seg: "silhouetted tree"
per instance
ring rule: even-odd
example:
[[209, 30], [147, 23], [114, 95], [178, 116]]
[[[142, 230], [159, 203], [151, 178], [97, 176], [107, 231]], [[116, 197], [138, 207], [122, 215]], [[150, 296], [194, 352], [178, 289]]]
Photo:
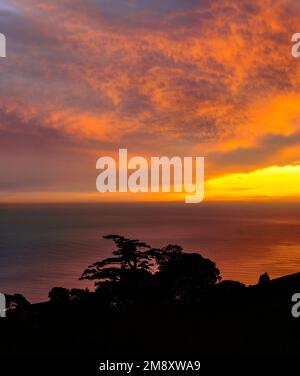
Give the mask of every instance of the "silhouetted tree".
[[68, 289], [61, 287], [54, 287], [49, 293], [48, 298], [49, 296], [50, 302], [58, 304], [64, 304], [70, 302], [70, 293]]
[[82, 289], [74, 288], [72, 289], [71, 289], [69, 294], [70, 296], [70, 300], [73, 301], [78, 301], [82, 302], [88, 300], [91, 294], [89, 290], [87, 289]]
[[30, 303], [23, 295], [19, 294], [15, 294], [11, 295], [7, 294], [5, 295], [6, 299], [6, 305], [8, 310], [15, 309], [22, 309], [27, 307], [31, 304]]
[[266, 272], [262, 274], [261, 274], [259, 278], [258, 283], [260, 285], [262, 285], [270, 281], [271, 278], [270, 277], [268, 273]]
[[[113, 240], [117, 247], [113, 253], [114, 257], [107, 258], [91, 265], [82, 274], [81, 279], [85, 279], [94, 280], [97, 287], [101, 289], [103, 296], [111, 295], [111, 302], [117, 301], [119, 305], [124, 304], [142, 299], [146, 299], [147, 296], [155, 296], [159, 299], [185, 299], [189, 296], [195, 296], [199, 295], [199, 290], [203, 291], [217, 283], [221, 279], [219, 271], [211, 260], [204, 258], [199, 253], [184, 253], [182, 246], [171, 244], [160, 249], [152, 248], [147, 244], [138, 240], [133, 240], [117, 235], [110, 235], [103, 238]], [[158, 287], [153, 294], [154, 286]]]
[[165, 266], [171, 262], [173, 262], [181, 256], [183, 252], [183, 248], [178, 245], [170, 244], [165, 247], [161, 248], [153, 248], [147, 252], [155, 261], [158, 270], [163, 270]]
[[113, 240], [117, 247], [117, 248], [113, 253], [114, 257], [107, 258], [91, 265], [85, 270], [80, 279], [94, 280], [96, 286], [105, 285], [108, 283], [120, 282], [121, 280], [126, 278], [130, 275], [137, 274], [133, 272], [141, 271], [148, 272], [151, 265], [150, 261], [151, 257], [147, 251], [151, 247], [145, 243], [138, 240], [133, 240], [117, 235], [109, 235], [102, 238], [106, 239]]
[[[195, 299], [208, 288], [213, 286], [221, 279], [219, 270], [211, 260], [204, 258], [199, 253], [183, 253], [180, 246], [172, 246], [173, 251], [168, 247], [167, 257], [159, 261], [159, 271], [156, 276], [162, 290], [169, 294], [178, 300], [191, 299]], [[166, 252], [164, 248], [163, 253]]]
[[180, 253], [173, 257], [169, 258], [167, 262], [160, 264], [160, 273], [170, 276], [178, 281], [178, 277], [181, 280], [192, 281], [199, 286], [208, 287], [213, 285], [218, 282], [221, 278], [219, 269], [216, 267], [215, 263], [208, 259], [204, 258], [198, 253]]

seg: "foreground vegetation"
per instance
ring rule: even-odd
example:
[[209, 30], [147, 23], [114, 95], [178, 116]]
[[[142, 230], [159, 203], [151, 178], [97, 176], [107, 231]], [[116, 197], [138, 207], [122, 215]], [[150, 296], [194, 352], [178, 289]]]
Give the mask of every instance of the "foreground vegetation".
[[64, 353], [92, 353], [99, 352], [108, 354], [191, 353], [212, 354], [297, 354], [300, 343], [300, 322], [291, 316], [291, 296], [300, 289], [300, 273], [294, 275], [272, 280], [265, 273], [260, 277], [257, 285], [247, 287], [238, 281], [222, 281], [219, 270], [211, 260], [204, 258], [198, 253], [186, 253], [179, 245], [169, 245], [160, 249], [155, 249], [143, 242], [116, 235], [111, 235], [104, 237], [114, 242], [116, 247], [111, 257], [94, 263], [85, 270], [80, 278], [95, 281], [95, 291], [54, 287], [49, 294], [49, 302], [32, 305], [21, 295], [7, 296], [9, 312], [6, 319], [0, 320], [0, 325], [2, 338], [1, 349], [4, 353], [20, 353], [24, 352], [43, 353], [51, 352]]

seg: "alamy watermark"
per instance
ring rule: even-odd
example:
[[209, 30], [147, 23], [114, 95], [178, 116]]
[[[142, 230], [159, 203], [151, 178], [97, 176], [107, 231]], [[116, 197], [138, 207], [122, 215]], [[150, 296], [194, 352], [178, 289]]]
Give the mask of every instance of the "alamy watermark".
[[7, 56], [6, 51], [6, 38], [4, 34], [0, 33], [0, 57], [5, 57]]
[[292, 56], [295, 58], [299, 58], [300, 56], [300, 33], [294, 33], [292, 36], [291, 41], [294, 43], [291, 50]]
[[6, 298], [4, 294], [0, 293], [0, 318], [6, 317]]
[[291, 313], [294, 318], [299, 318], [300, 316], [300, 293], [297, 293], [293, 294], [291, 301], [294, 303], [291, 310]]
[[185, 192], [185, 203], [200, 203], [204, 197], [204, 157], [185, 157], [183, 158], [176, 156], [169, 158], [165, 156], [159, 157], [151, 157], [150, 166], [146, 158], [140, 156], [136, 156], [129, 159], [127, 149], [119, 149], [119, 159], [117, 164], [114, 158], [106, 156], [99, 158], [96, 164], [96, 168], [103, 171], [98, 175], [96, 182], [96, 187], [99, 192], [150, 192], [154, 193], [161, 192], [165, 193], [173, 191], [175, 193]]

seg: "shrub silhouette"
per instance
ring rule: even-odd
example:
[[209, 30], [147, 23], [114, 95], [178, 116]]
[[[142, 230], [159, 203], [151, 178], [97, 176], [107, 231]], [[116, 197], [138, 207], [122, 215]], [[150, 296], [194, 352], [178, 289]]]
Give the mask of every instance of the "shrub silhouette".
[[5, 295], [6, 299], [7, 310], [18, 309], [23, 309], [31, 305], [30, 304], [30, 303], [23, 295], [19, 294], [15, 294], [11, 295], [7, 294]]
[[74, 288], [72, 289], [71, 289], [69, 294], [70, 298], [71, 301], [75, 301], [80, 302], [86, 301], [90, 298], [91, 294], [89, 290], [87, 289], [82, 289]]
[[61, 287], [54, 287], [49, 293], [48, 297], [49, 297], [51, 303], [62, 304], [69, 303], [70, 301], [70, 293], [68, 289]]

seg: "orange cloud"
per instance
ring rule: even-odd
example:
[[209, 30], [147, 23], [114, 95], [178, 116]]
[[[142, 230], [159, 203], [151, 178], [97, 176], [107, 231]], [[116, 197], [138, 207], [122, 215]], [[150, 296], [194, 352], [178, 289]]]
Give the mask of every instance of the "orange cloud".
[[[299, 106], [300, 63], [291, 57], [291, 35], [298, 30], [299, 5], [296, 0], [193, 1], [177, 2], [155, 0], [141, 4], [137, 1], [110, 1], [56, 0], [50, 1], [14, 0], [12, 13], [0, 13], [6, 33], [10, 38], [10, 56], [2, 66], [1, 105], [2, 119], [0, 123], [2, 142], [2, 158], [9, 160], [10, 151], [18, 148], [25, 160], [31, 154], [33, 146], [37, 156], [43, 153], [44, 169], [53, 168], [53, 154], [59, 147], [61, 164], [69, 163], [73, 176], [63, 182], [54, 176], [50, 186], [67, 192], [76, 180], [84, 192], [93, 192], [94, 180], [76, 172], [87, 170], [90, 178], [94, 173], [94, 161], [102, 154], [115, 154], [120, 145], [139, 155], [207, 155], [207, 179], [217, 178], [225, 174], [246, 173], [276, 165], [285, 165], [299, 161], [297, 145], [289, 140], [299, 132], [300, 113]], [[38, 186], [28, 185], [21, 170], [16, 170], [16, 180], [9, 183], [10, 190], [39, 190]], [[271, 153], [269, 140], [280, 136], [275, 152]], [[42, 169], [33, 164], [31, 172], [38, 181]], [[77, 155], [76, 164], [70, 161], [69, 150]], [[220, 184], [220, 196], [225, 188]]]

